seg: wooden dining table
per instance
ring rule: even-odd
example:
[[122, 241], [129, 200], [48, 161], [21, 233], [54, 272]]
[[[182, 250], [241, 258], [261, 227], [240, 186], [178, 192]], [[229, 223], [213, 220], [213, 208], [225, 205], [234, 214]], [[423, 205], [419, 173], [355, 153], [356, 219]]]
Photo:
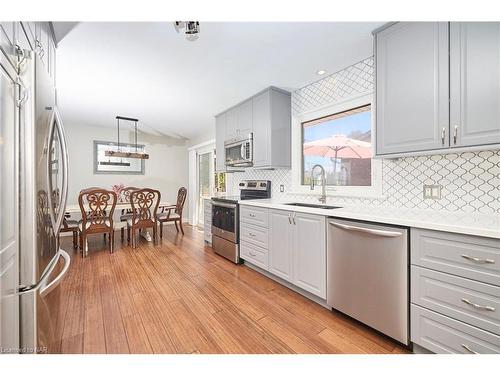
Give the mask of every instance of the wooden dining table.
[[[65, 212], [69, 214], [81, 213], [79, 204], [67, 204]], [[131, 209], [131, 204], [127, 202], [117, 202], [115, 208], [115, 212], [128, 209]], [[149, 242], [151, 242], [152, 238], [148, 230], [143, 230], [140, 235]], [[159, 203], [158, 212], [161, 212], [160, 209], [165, 207], [174, 206], [171, 202], [164, 201]], [[116, 221], [114, 226], [116, 230], [124, 227], [126, 228], [127, 222]]]

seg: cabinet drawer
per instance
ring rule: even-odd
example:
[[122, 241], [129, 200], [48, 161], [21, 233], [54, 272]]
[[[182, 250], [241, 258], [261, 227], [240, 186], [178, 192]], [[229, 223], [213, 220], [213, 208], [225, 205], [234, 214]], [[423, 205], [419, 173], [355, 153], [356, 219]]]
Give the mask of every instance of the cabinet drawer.
[[423, 308], [412, 304], [411, 307], [411, 341], [436, 353], [459, 353], [470, 354], [474, 353], [487, 354], [500, 353], [500, 336], [488, 332]]
[[441, 271], [463, 277], [500, 286], [500, 240], [494, 239], [428, 230], [416, 229], [411, 229], [411, 263], [435, 270]]
[[418, 267], [419, 266], [411, 266], [411, 302], [491, 332], [500, 335], [500, 287], [498, 287], [451, 275]]
[[268, 249], [268, 229], [266, 228], [247, 223], [242, 223], [240, 227], [240, 237], [242, 241], [245, 241], [261, 247], [267, 249]]
[[268, 209], [264, 208], [257, 207], [241, 206], [240, 213], [240, 221], [243, 222], [257, 225], [268, 228]]
[[255, 265], [265, 270], [268, 270], [268, 251], [245, 241], [241, 241], [240, 246], [240, 257], [246, 261]]

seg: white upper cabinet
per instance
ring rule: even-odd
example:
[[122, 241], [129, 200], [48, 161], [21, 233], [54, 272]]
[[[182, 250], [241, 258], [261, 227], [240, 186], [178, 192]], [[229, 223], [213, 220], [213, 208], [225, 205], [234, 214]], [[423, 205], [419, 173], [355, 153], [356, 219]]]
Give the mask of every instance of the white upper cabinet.
[[227, 116], [225, 112], [221, 114], [217, 115], [215, 119], [216, 125], [216, 172], [223, 172], [226, 170], [225, 163], [225, 154], [224, 141], [226, 137], [226, 118]]
[[270, 114], [271, 110], [270, 106], [272, 102], [270, 98], [271, 94], [269, 90], [266, 91], [253, 97], [253, 132], [254, 154], [254, 166], [259, 167], [270, 163], [270, 156], [271, 118]]
[[270, 87], [224, 112], [226, 119], [226, 133], [216, 132], [216, 143], [222, 145], [226, 142], [249, 138], [251, 134], [253, 138], [253, 167], [266, 169], [281, 168], [290, 168], [291, 164], [291, 93], [274, 87]]
[[233, 107], [225, 113], [226, 119], [226, 128], [225, 137], [222, 142], [229, 141], [233, 141], [237, 139], [238, 123], [238, 109], [237, 107]]
[[240, 138], [248, 138], [251, 132], [252, 134], [253, 122], [252, 99], [249, 99], [237, 106], [237, 137]]
[[448, 73], [448, 22], [400, 22], [376, 33], [376, 153], [382, 155], [447, 148], [449, 144]]
[[500, 144], [500, 22], [465, 22], [463, 23], [451, 23], [450, 30], [450, 86], [451, 90], [450, 103], [451, 147], [474, 146], [479, 145]]
[[376, 154], [383, 156], [428, 152], [454, 151], [458, 148], [466, 149], [500, 147], [500, 22], [472, 22], [454, 23], [432, 22], [400, 22], [375, 32], [376, 52]]

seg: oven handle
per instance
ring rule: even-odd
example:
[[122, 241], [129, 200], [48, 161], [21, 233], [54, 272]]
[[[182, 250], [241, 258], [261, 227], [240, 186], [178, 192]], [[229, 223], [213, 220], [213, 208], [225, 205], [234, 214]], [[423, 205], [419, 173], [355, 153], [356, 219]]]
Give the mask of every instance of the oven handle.
[[216, 202], [212, 202], [212, 206], [218, 206], [228, 208], [237, 208], [237, 206], [236, 204], [224, 203]]

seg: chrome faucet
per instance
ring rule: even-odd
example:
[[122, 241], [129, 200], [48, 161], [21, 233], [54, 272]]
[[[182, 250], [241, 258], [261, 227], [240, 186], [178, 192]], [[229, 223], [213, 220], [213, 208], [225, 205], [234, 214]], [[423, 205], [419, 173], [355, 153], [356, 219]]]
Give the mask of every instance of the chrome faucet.
[[319, 164], [315, 164], [311, 170], [310, 181], [310, 189], [314, 191], [315, 183], [314, 176], [314, 172], [317, 167], [319, 167], [321, 171], [321, 176], [322, 194], [320, 198], [318, 198], [319, 201], [324, 204], [326, 203], [326, 174], [324, 168]]

